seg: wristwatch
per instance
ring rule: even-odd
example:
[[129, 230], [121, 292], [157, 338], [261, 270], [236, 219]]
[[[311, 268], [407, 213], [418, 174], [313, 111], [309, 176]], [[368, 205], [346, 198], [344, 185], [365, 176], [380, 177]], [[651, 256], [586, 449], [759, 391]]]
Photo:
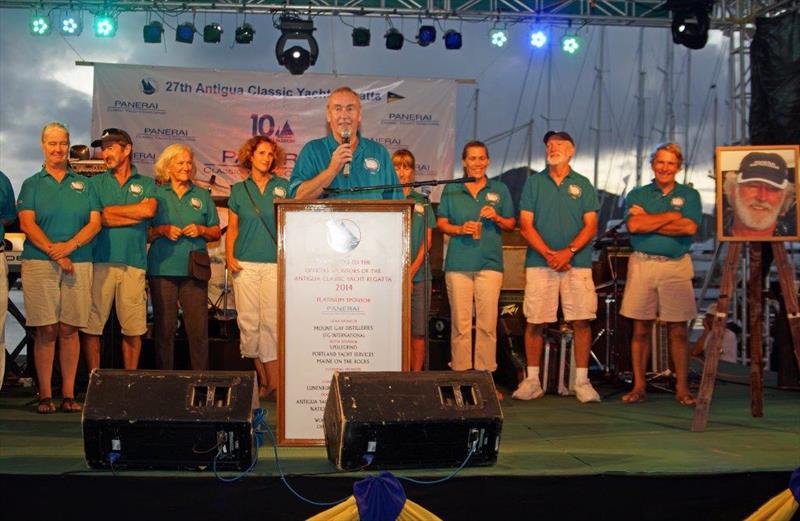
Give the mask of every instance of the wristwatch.
[[573, 255], [577, 253], [578, 249], [572, 246], [569, 246], [568, 248], [569, 250]]

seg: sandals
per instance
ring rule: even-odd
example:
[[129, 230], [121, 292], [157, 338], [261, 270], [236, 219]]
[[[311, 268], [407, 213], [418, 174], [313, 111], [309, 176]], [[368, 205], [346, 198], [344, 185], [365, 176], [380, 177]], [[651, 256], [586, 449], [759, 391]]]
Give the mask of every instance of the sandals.
[[269, 401], [275, 401], [276, 399], [277, 389], [274, 387], [271, 388], [265, 385], [259, 385], [259, 398]]
[[681, 405], [690, 407], [694, 407], [696, 405], [696, 401], [694, 397], [690, 394], [686, 394], [684, 395], [676, 395], [675, 398], [677, 402]]
[[621, 400], [626, 403], [629, 404], [641, 403], [646, 401], [646, 393], [638, 391], [632, 391], [622, 396]]
[[71, 397], [64, 397], [61, 402], [60, 409], [62, 412], [69, 413], [80, 412], [83, 408]]
[[42, 414], [50, 414], [56, 412], [56, 408], [54, 403], [52, 402], [52, 398], [48, 397], [42, 398], [38, 401], [37, 409], [37, 413]]

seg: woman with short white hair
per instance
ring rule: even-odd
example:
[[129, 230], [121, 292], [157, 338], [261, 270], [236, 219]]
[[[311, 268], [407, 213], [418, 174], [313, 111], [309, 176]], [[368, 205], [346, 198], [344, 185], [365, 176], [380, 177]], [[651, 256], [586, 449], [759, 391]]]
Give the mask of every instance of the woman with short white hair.
[[148, 254], [148, 275], [154, 314], [154, 338], [157, 369], [174, 369], [174, 343], [177, 324], [177, 306], [180, 305], [189, 347], [191, 370], [204, 370], [208, 369], [208, 281], [210, 277], [210, 262], [207, 251], [207, 242], [220, 239], [219, 217], [209, 191], [193, 184], [196, 171], [191, 147], [181, 144], [173, 144], [163, 150], [155, 165], [156, 176], [161, 183], [156, 192], [158, 210], [148, 229], [148, 240], [151, 244]]

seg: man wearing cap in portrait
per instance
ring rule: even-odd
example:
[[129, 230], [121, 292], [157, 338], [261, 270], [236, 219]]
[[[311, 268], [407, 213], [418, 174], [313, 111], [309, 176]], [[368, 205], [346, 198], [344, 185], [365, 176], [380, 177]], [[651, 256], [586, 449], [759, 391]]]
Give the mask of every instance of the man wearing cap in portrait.
[[146, 253], [146, 222], [156, 214], [155, 183], [151, 177], [140, 175], [132, 162], [132, 140], [126, 131], [114, 128], [105, 129], [100, 138], [92, 142], [92, 147], [101, 147], [100, 155], [109, 170], [90, 179], [101, 210], [103, 227], [95, 241], [93, 259], [92, 303], [87, 327], [83, 328], [83, 350], [89, 372], [100, 365], [100, 338], [114, 302], [122, 333], [122, 354], [125, 369], [137, 369], [141, 346], [141, 335], [146, 332], [146, 309], [145, 274], [147, 262]]
[[782, 236], [793, 236], [797, 233], [795, 220], [786, 218], [789, 211], [795, 203], [795, 189], [790, 177], [786, 162], [780, 154], [765, 152], [750, 152], [742, 159], [738, 171], [727, 171], [724, 178], [724, 192], [730, 207], [725, 214], [723, 223], [723, 237], [752, 238]]
[[597, 300], [591, 270], [591, 250], [589, 246], [597, 231], [598, 196], [595, 189], [587, 178], [572, 170], [570, 162], [575, 153], [574, 141], [566, 131], [549, 131], [545, 135], [547, 169], [527, 178], [520, 201], [520, 219], [521, 233], [528, 243], [526, 258], [526, 282], [523, 307], [527, 323], [524, 338], [527, 361], [526, 377], [511, 396], [517, 400], [530, 400], [540, 398], [544, 393], [540, 381], [540, 366], [543, 349], [544, 326], [557, 320], [557, 312], [560, 301], [565, 321], [572, 324], [576, 367], [575, 391], [577, 399], [584, 403], [602, 400], [588, 379], [588, 366], [591, 344], [590, 321], [596, 318]]

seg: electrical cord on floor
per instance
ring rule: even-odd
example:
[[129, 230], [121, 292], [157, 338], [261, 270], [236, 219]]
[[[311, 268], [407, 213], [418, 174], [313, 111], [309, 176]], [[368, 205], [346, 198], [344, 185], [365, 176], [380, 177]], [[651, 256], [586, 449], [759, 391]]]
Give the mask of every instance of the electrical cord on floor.
[[472, 447], [466, 457], [459, 467], [454, 470], [451, 474], [442, 478], [435, 480], [425, 481], [427, 480], [419, 480], [409, 477], [397, 476], [397, 479], [407, 481], [415, 484], [424, 485], [428, 485], [439, 484], [444, 482], [454, 477], [465, 467], [472, 456], [475, 452], [476, 448]]
[[349, 499], [350, 495], [346, 497], [333, 501], [325, 502], [311, 500], [305, 497], [294, 489], [289, 483], [282, 467], [278, 452], [276, 439], [265, 420], [261, 422], [265, 430], [256, 432], [266, 433], [272, 442], [276, 467], [279, 473], [281, 481], [282, 481], [289, 491], [299, 499], [314, 506], [333, 506], [341, 503]]

